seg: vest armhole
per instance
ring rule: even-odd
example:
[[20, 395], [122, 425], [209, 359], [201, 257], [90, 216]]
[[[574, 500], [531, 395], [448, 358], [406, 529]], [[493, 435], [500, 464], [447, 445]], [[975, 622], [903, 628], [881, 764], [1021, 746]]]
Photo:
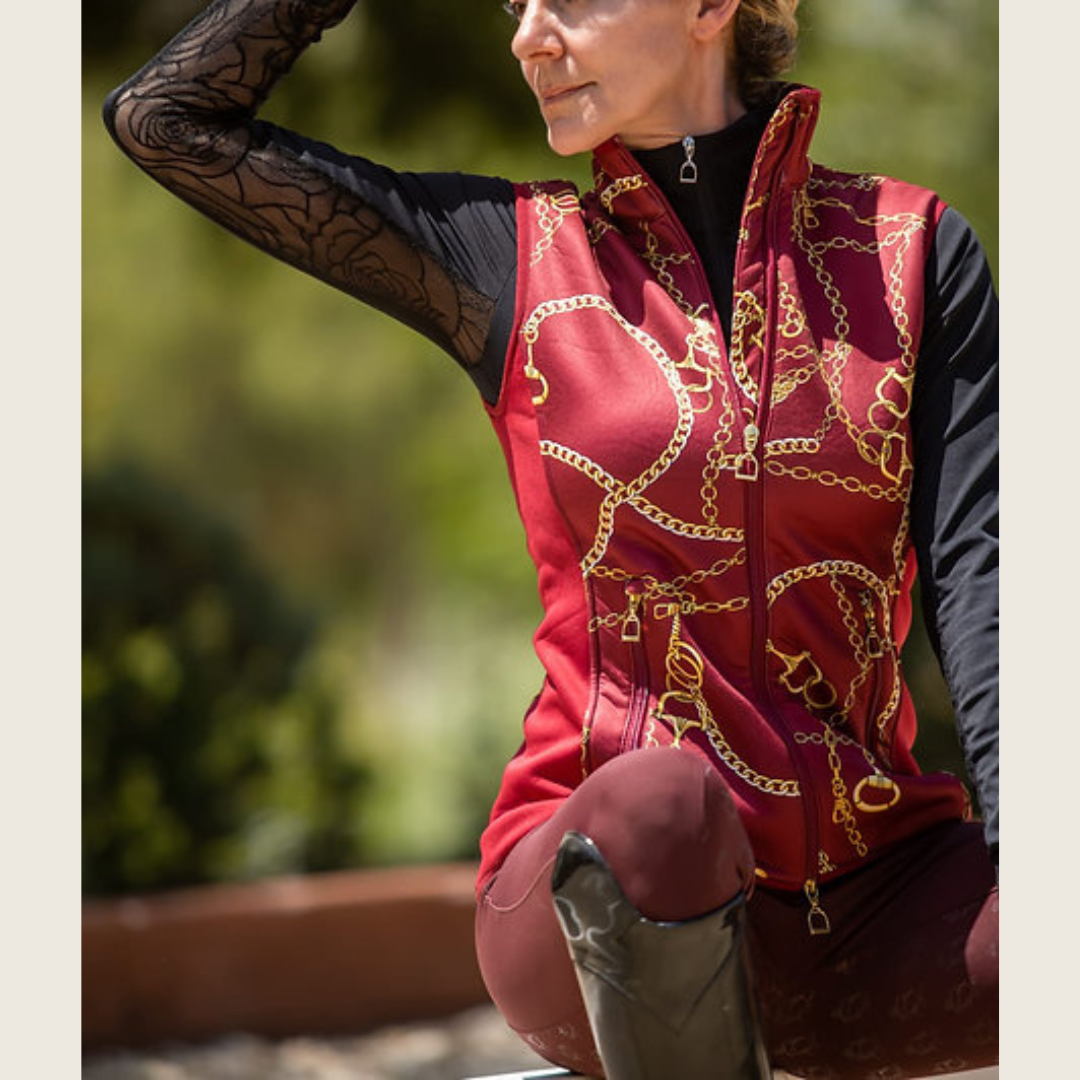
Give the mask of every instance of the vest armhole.
[[497, 301], [496, 318], [500, 328], [505, 327], [505, 344], [502, 367], [502, 375], [495, 403], [484, 402], [489, 417], [495, 418], [504, 414], [507, 405], [508, 388], [512, 373], [511, 369], [517, 355], [517, 336], [524, 317], [523, 309], [529, 274], [521, 272], [524, 265], [527, 269], [539, 229], [535, 207], [536, 198], [539, 193], [572, 190], [576, 193], [577, 189], [570, 181], [553, 181], [514, 182], [517, 255], [515, 269], [512, 277], [514, 285], [512, 307], [509, 296], [510, 279]]

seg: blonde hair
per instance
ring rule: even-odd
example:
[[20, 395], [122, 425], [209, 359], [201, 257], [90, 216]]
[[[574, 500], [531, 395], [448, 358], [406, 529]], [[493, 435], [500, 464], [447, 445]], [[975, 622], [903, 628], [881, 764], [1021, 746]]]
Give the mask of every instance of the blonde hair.
[[800, 0], [742, 0], [735, 15], [734, 34], [734, 62], [739, 96], [746, 105], [755, 105], [768, 84], [793, 65], [797, 54], [798, 25], [795, 13]]

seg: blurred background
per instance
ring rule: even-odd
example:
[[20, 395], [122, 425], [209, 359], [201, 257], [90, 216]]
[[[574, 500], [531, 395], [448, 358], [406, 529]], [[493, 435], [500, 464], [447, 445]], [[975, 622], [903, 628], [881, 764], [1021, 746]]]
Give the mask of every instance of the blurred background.
[[[446, 355], [384, 316], [258, 253], [206, 221], [146, 178], [113, 146], [100, 120], [101, 101], [203, 6], [200, 0], [84, 0], [83, 193], [83, 888], [91, 898], [313, 871], [472, 858], [504, 765], [519, 743], [521, 717], [541, 679], [530, 641], [539, 613], [533, 575], [499, 451], [472, 385]], [[399, 168], [495, 173], [515, 180], [558, 175], [586, 182], [588, 161], [563, 161], [548, 152], [537, 112], [507, 51], [512, 25], [494, 0], [370, 0], [308, 52], [271, 98], [265, 117]], [[802, 57], [792, 76], [825, 92], [813, 157], [832, 166], [883, 172], [934, 188], [973, 222], [997, 271], [997, 5], [980, 0], [804, 0]], [[948, 699], [919, 622], [904, 659], [922, 716], [924, 764], [963, 773]]]

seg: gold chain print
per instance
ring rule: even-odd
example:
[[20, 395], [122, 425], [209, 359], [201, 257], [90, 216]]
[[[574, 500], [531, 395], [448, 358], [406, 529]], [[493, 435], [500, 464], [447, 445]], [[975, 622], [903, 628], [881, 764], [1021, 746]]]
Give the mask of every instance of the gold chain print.
[[[749, 596], [739, 595], [724, 601], [703, 601], [694, 595], [692, 588], [710, 580], [717, 580], [734, 567], [746, 565], [746, 549], [742, 548], [731, 557], [718, 560], [710, 566], [664, 581], [648, 574], [636, 577], [620, 567], [595, 566], [593, 576], [624, 584], [637, 580], [642, 588], [633, 607], [634, 616], [649, 606], [655, 620], [671, 619], [671, 625], [665, 657], [665, 689], [651, 711], [644, 741], [646, 746], [659, 747], [655, 725], [661, 721], [671, 728], [673, 738], [671, 746], [678, 750], [687, 732], [693, 728], [701, 729], [719, 759], [746, 783], [767, 794], [783, 797], [798, 797], [798, 780], [770, 777], [758, 771], [736, 753], [724, 734], [703, 693], [705, 662], [698, 650], [681, 636], [682, 616], [696, 614], [719, 614], [745, 611], [749, 606]], [[603, 627], [624, 629], [631, 614], [629, 610], [593, 617], [589, 625], [590, 633]]]
[[773, 578], [767, 586], [767, 599], [770, 606], [791, 586], [800, 582], [817, 578], [835, 575], [848, 575], [872, 589], [880, 588], [880, 581], [870, 570], [858, 563], [848, 560], [822, 560], [811, 564], [792, 568]]
[[[676, 366], [684, 375], [684, 385], [694, 401], [693, 410], [698, 414], [711, 411], [714, 405], [714, 387], [719, 387], [721, 394], [721, 407], [729, 417], [731, 411], [720, 369], [721, 356], [713, 327], [704, 317], [690, 316], [690, 329], [686, 338], [686, 353]], [[723, 416], [719, 426], [724, 427]]]
[[602, 238], [610, 232], [620, 232], [618, 228], [610, 219], [601, 217], [596, 217], [588, 223], [586, 231], [589, 242], [592, 247], [596, 247]]
[[[638, 225], [646, 241], [642, 255], [669, 296], [691, 322], [692, 330], [687, 339], [687, 355], [678, 366], [681, 370], [698, 373], [703, 379], [698, 385], [690, 384], [689, 389], [700, 391], [704, 395], [694, 411], [703, 413], [713, 407], [713, 387], [720, 388], [721, 400], [713, 441], [707, 456], [701, 487], [703, 517], [708, 526], [715, 527], [717, 519], [717, 482], [721, 470], [728, 469], [739, 475], [739, 466], [753, 450], [756, 442], [756, 427], [750, 422], [744, 431], [743, 444], [734, 450], [727, 449], [735, 439], [734, 421], [735, 413], [720, 366], [721, 356], [713, 325], [704, 316], [706, 304], [692, 310], [667, 267], [693, 261], [692, 253], [662, 253], [656, 236], [644, 221]], [[761, 349], [763, 341], [764, 312], [751, 292], [736, 297], [729, 363], [737, 385], [754, 405], [757, 399], [757, 392], [743, 358], [745, 346], [745, 329], [752, 317], [757, 317], [758, 329], [750, 338]], [[696, 360], [698, 352], [706, 359], [704, 368]]]
[[[749, 345], [764, 353], [766, 315], [759, 298], [750, 290], [740, 290], [734, 296], [732, 313], [730, 365], [737, 385], [751, 407], [757, 407], [760, 392], [746, 364], [745, 359]], [[771, 199], [771, 191], [758, 191], [761, 167], [769, 149], [780, 134], [793, 120], [799, 108], [789, 97], [783, 101], [766, 129], [756, 157], [748, 184], [748, 202], [744, 212], [744, 222], [740, 227], [739, 240], [744, 242], [750, 239], [745, 224], [751, 215], [764, 209]], [[785, 285], [781, 282], [779, 295], [781, 339], [790, 339], [803, 331], [805, 325]], [[777, 350], [775, 361], [778, 367], [784, 356], [782, 348]]]
[[[823, 599], [822, 614], [844, 655], [814, 651], [783, 620], [802, 603], [798, 594], [766, 620], [764, 646], [772, 691], [801, 707], [792, 738], [829, 778], [837, 847], [868, 855], [865, 817], [891, 809], [902, 797], [897, 783], [882, 771], [901, 704], [902, 680], [890, 619], [905, 578], [912, 465], [909, 430], [916, 348], [904, 288], [926, 219], [918, 213], [864, 214], [864, 193], [880, 187], [882, 178], [814, 172], [800, 187], [760, 191], [760, 166], [783, 139], [798, 106], [788, 100], [774, 116], [755, 161], [741, 235], [755, 249], [773, 223], [789, 230], [781, 254], [794, 258], [795, 270], [767, 262], [768, 281], [750, 264], [733, 298], [727, 359], [714, 316], [690, 282], [696, 256], [640, 217], [612, 221], [598, 213], [583, 226], [594, 249], [616, 230], [633, 247], [687, 323], [669, 311], [667, 329], [658, 338], [627, 320], [601, 290], [538, 303], [522, 325], [526, 375], [535, 383], [534, 403], [543, 405], [559, 389], [555, 354], [544, 351], [558, 337], [543, 330], [549, 318], [587, 310], [599, 311], [643, 357], [599, 375], [618, 390], [622, 379], [658, 373], [664, 408], [637, 435], [629, 469], [588, 441], [545, 432], [539, 453], [575, 475], [573, 495], [584, 492], [596, 516], [581, 522], [581, 573], [600, 608], [592, 611], [588, 631], [602, 634], [603, 664], [633, 664], [632, 737], [649, 745], [709, 747], [725, 768], [757, 791], [784, 799], [801, 795], [797, 777], [765, 775], [741, 754], [755, 755], [752, 741], [734, 748], [724, 732], [735, 733], [719, 689], [706, 699], [707, 647], [686, 621], [698, 616], [746, 616], [752, 604], [747, 585], [748, 540], [741, 526], [744, 506], [761, 510], [761, 500], [807, 499], [808, 512], [835, 513], [848, 496], [875, 521], [889, 521], [882, 548], [856, 543], [848, 549], [870, 564], [839, 557], [769, 572], [764, 603], [771, 611], [788, 590], [817, 579], [809, 594]], [[687, 547], [668, 575], [623, 570], [625, 512], [636, 514], [632, 529], [656, 528], [679, 537], [732, 544], [723, 558]], [[862, 312], [840, 286], [858, 275], [863, 261], [882, 278], [880, 328], [864, 342]], [[533, 259], [541, 259], [570, 213], [579, 210], [559, 193], [538, 204], [540, 236]], [[597, 178], [597, 200], [608, 215], [619, 196], [647, 186], [643, 175]], [[674, 481], [667, 474], [698, 484], [700, 510], [682, 503], [663, 505]], [[640, 642], [645, 618], [656, 626], [648, 653], [617, 651], [618, 642]], [[821, 873], [832, 872], [842, 853], [815, 849]], [[654, 669], [641, 691], [637, 667], [656, 668], [663, 648], [663, 680]], [[788, 481], [750, 489], [731, 479]], [[650, 537], [627, 531], [625, 552]], [[587, 723], [581, 741], [585, 769], [591, 728]], [[666, 540], [652, 531], [662, 559]], [[781, 189], [786, 203], [769, 207]], [[840, 217], [838, 229], [821, 227]]]
[[[838, 695], [807, 649], [793, 654], [782, 651], [771, 640], [766, 643], [767, 650], [783, 664], [779, 682], [805, 705], [809, 714], [817, 716], [822, 724], [822, 733], [795, 733], [796, 743], [824, 746], [832, 776], [833, 822], [843, 827], [850, 845], [861, 858], [868, 853], [854, 810], [875, 814], [890, 809], [900, 798], [899, 786], [883, 773], [869, 750], [839, 730], [851, 717], [857, 691], [869, 678], [875, 662], [885, 656], [896, 658], [888, 622], [889, 602], [896, 590], [895, 583], [883, 583], [865, 566], [846, 560], [828, 560], [787, 571], [770, 581], [767, 592], [770, 607], [789, 588], [808, 579], [827, 577], [834, 594], [859, 671], [850, 683], [843, 703], [836, 710]], [[859, 749], [870, 771], [859, 779], [852, 796], [843, 777], [839, 746], [843, 744]], [[899, 680], [893, 658], [892, 693], [879, 715], [871, 718], [883, 743], [886, 725], [899, 703]], [[858, 616], [841, 579], [853, 580], [861, 587], [858, 594], [862, 618]], [[879, 602], [883, 618], [879, 624], [874, 602]]]
[[547, 191], [537, 182], [532, 182], [529, 186], [536, 201], [538, 221], [542, 235], [530, 257], [530, 266], [535, 266], [551, 246], [558, 229], [567, 218], [580, 212], [581, 208], [576, 191], [572, 187], [562, 188], [553, 194]]
[[606, 211], [610, 213], [615, 199], [624, 193], [640, 189], [646, 186], [646, 182], [643, 176], [639, 174], [619, 178], [600, 192], [600, 200]]
[[[884, 655], [884, 646], [875, 626], [873, 632], [875, 636], [868, 641], [862, 624], [856, 616], [854, 608], [839, 577], [831, 576], [830, 581], [844, 625], [848, 632], [848, 641], [852, 648], [854, 658], [860, 669], [858, 675], [852, 680], [840, 715], [836, 718], [842, 721], [850, 715], [858, 689], [867, 681], [873, 669], [872, 660]], [[860, 593], [860, 597], [869, 597], [869, 592], [865, 590]]]
[[892, 552], [893, 563], [895, 571], [894, 582], [894, 595], [899, 595], [904, 580], [906, 576], [911, 507], [909, 503], [905, 502], [902, 509], [901, 520], [893, 541]]
[[[615, 526], [615, 510], [625, 504], [666, 530], [680, 536], [724, 542], [742, 542], [743, 529], [719, 525], [716, 503], [715, 477], [722, 466], [735, 468], [739, 455], [725, 453], [726, 441], [733, 437], [734, 412], [719, 372], [720, 353], [713, 328], [701, 315], [692, 316], [686, 340], [686, 355], [675, 362], [655, 339], [625, 319], [607, 298], [589, 293], [538, 304], [521, 329], [526, 348], [525, 375], [539, 384], [532, 403], [546, 403], [550, 392], [547, 378], [535, 361], [535, 349], [543, 324], [548, 318], [586, 309], [602, 310], [622, 331], [644, 348], [663, 375], [672, 393], [679, 418], [664, 450], [636, 477], [625, 483], [581, 452], [549, 439], [540, 440], [540, 452], [586, 475], [603, 492], [594, 539], [581, 564], [585, 575], [602, 560]], [[668, 471], [685, 449], [693, 429], [694, 415], [708, 408], [717, 408], [713, 395], [720, 390], [716, 438], [702, 478], [703, 519], [699, 522], [686, 521], [648, 500], [643, 493]], [[689, 371], [692, 380], [688, 386], [681, 375]]]
[[[867, 483], [853, 476], [842, 477], [831, 470], [823, 470], [817, 471], [803, 465], [787, 466], [776, 460], [767, 460], [765, 466], [766, 471], [775, 476], [786, 476], [796, 480], [811, 480], [827, 487], [837, 486], [852, 494], [863, 494], [874, 499], [882, 499], [902, 504], [907, 498], [907, 489], [894, 486], [886, 487], [876, 483]], [[795, 440], [785, 440], [789, 444]], [[807, 439], [807, 446], [811, 445]], [[815, 441], [815, 445], [821, 445]]]
[[[815, 454], [820, 450], [826, 436], [837, 416], [835, 404], [831, 401], [824, 410], [822, 422], [812, 436], [776, 438], [767, 441], [764, 452], [766, 459], [789, 454]], [[775, 475], [787, 475], [787, 468], [766, 460], [766, 469], [770, 469], [770, 464], [775, 467], [770, 470]], [[817, 478], [808, 468], [806, 475], [797, 477], [803, 479]]]
[[[911, 463], [902, 426], [910, 412], [915, 347], [909, 327], [902, 287], [903, 262], [915, 233], [926, 228], [925, 218], [915, 214], [857, 216], [852, 205], [835, 196], [812, 198], [811, 191], [843, 185], [815, 176], [794, 195], [793, 237], [813, 270], [835, 320], [835, 342], [820, 358], [837, 416], [844, 425], [861, 457], [879, 468], [885, 478], [898, 485], [910, 475]], [[877, 257], [887, 248], [896, 248], [888, 276], [888, 294], [896, 331], [900, 370], [891, 369], [879, 382], [866, 418], [868, 429], [861, 428], [850, 415], [842, 402], [841, 387], [843, 371], [851, 351], [848, 339], [850, 328], [841, 295], [822, 258], [829, 251], [845, 249]], [[848, 236], [831, 234], [827, 240], [813, 241], [807, 233], [820, 226], [818, 211], [821, 207], [844, 211], [854, 223], [868, 229], [895, 223], [899, 227], [872, 241], [860, 241]], [[876, 178], [869, 178], [862, 184], [853, 181], [843, 186], [867, 189], [881, 182]]]
[[707, 453], [700, 492], [702, 503], [702, 515], [708, 525], [715, 527], [719, 512], [717, 503], [718, 495], [717, 485], [722, 470], [736, 468], [740, 455], [727, 450], [733, 417], [730, 403], [726, 403], [727, 408], [721, 416], [713, 442]]
[[[826, 724], [822, 733], [795, 733], [796, 743], [825, 746], [832, 776], [831, 789], [834, 801], [832, 816], [833, 824], [842, 825], [849, 842], [860, 857], [865, 857], [868, 851], [853, 810], [858, 809], [864, 813], [877, 813], [891, 809], [901, 798], [900, 789], [894, 781], [880, 771], [869, 752], [849, 737]], [[850, 795], [842, 773], [842, 764], [838, 749], [842, 743], [860, 750], [872, 771], [857, 782], [854, 794]], [[871, 791], [876, 792], [873, 801], [868, 798]]]
[[670, 252], [666, 254], [660, 251], [659, 241], [646, 222], [641, 221], [639, 226], [645, 238], [646, 244], [642, 256], [652, 269], [658, 281], [683, 313], [692, 320], [700, 316], [702, 309], [691, 309], [669, 270], [668, 266], [685, 264], [693, 261], [693, 255], [689, 252]]
[[[747, 554], [744, 547], [729, 557], [718, 560], [708, 567], [678, 576], [669, 581], [662, 581], [649, 573], [636, 577], [621, 568], [599, 565], [594, 568], [591, 576], [614, 581], [624, 585], [632, 580], [640, 582], [642, 587], [639, 599], [639, 608], [659, 600], [665, 601], [654, 605], [654, 617], [660, 619], [672, 617], [677, 613], [684, 615], [698, 613], [718, 614], [722, 612], [744, 610], [749, 604], [748, 596], [739, 596], [726, 601], [701, 601], [690, 590], [695, 586], [718, 579], [734, 567], [745, 565]], [[590, 632], [602, 627], [623, 626], [629, 613], [623, 610], [604, 617], [594, 617], [589, 625]]]
[[549, 440], [541, 440], [539, 446], [542, 454], [569, 466], [589, 477], [596, 485], [604, 490], [616, 501], [631, 506], [644, 517], [672, 534], [689, 538], [740, 543], [744, 538], [744, 530], [737, 527], [721, 527], [713, 523], [699, 524], [684, 521], [659, 507], [639, 494], [628, 493], [625, 485], [585, 455]]
[[[848, 723], [854, 708], [856, 694], [869, 678], [877, 660], [892, 657], [892, 692], [883, 709], [873, 721], [877, 728], [879, 740], [883, 746], [886, 727], [899, 702], [899, 681], [889, 621], [890, 601], [899, 593], [896, 582], [885, 583], [860, 564], [843, 560], [830, 560], [795, 568], [777, 576], [768, 586], [767, 595], [770, 607], [790, 587], [804, 581], [824, 577], [828, 578], [859, 671], [852, 680], [840, 708], [831, 712], [839, 697], [808, 653], [786, 654], [769, 641], [766, 646], [785, 666], [780, 680], [786, 688], [800, 698], [812, 714], [824, 717], [829, 724]], [[860, 619], [848, 595], [842, 579], [853, 580], [859, 587]], [[874, 605], [875, 599], [882, 613], [880, 623]], [[797, 670], [803, 682], [795, 683]]]
[[677, 749], [687, 731], [696, 727], [703, 732], [719, 758], [730, 770], [751, 786], [767, 794], [784, 797], [799, 797], [798, 780], [769, 777], [757, 771], [735, 752], [721, 730], [705, 698], [702, 688], [704, 676], [704, 662], [699, 652], [681, 637], [681, 623], [679, 610], [672, 611], [672, 623], [665, 662], [665, 689], [651, 713], [651, 721], [646, 737], [646, 744], [656, 746], [655, 721], [663, 722], [671, 728], [674, 736], [672, 746]]
[[[832, 722], [845, 722], [849, 717], [854, 704], [854, 693], [865, 681], [872, 666], [871, 661], [895, 653], [888, 616], [892, 599], [899, 593], [895, 582], [884, 583], [865, 567], [847, 560], [827, 560], [794, 568], [774, 578], [767, 588], [768, 603], [771, 607], [787, 589], [801, 582], [826, 577], [835, 595], [842, 621], [848, 632], [848, 640], [860, 672], [852, 684], [841, 710], [829, 717]], [[857, 617], [843, 583], [843, 578], [852, 579], [861, 587], [859, 593], [863, 620]], [[813, 710], [828, 709], [836, 700], [834, 690], [832, 702], [824, 703], [805, 698], [805, 703]], [[876, 598], [883, 614], [880, 624], [873, 604]], [[769, 643], [778, 657], [786, 656]]]
[[[810, 381], [819, 371], [819, 361], [815, 355], [810, 362], [799, 368], [777, 372], [773, 383], [770, 401], [775, 405], [783, 402], [800, 387]], [[781, 350], [777, 352], [777, 360], [794, 361], [813, 354], [809, 346], [803, 345], [791, 350]]]
[[[835, 576], [830, 582], [835, 593], [855, 659], [860, 667], [859, 674], [852, 680], [841, 712], [830, 717], [830, 722], [842, 723], [850, 716], [854, 708], [856, 693], [868, 680], [874, 669], [874, 660], [888, 661], [890, 688], [889, 697], [875, 715], [868, 718], [876, 732], [878, 744], [887, 760], [887, 729], [899, 705], [901, 684], [897, 657], [889, 620], [889, 607], [882, 593], [868, 588], [861, 589], [858, 595], [862, 617], [857, 615], [844, 587]], [[881, 602], [882, 617], [880, 627], [874, 605], [875, 598]]]
[[865, 191], [872, 191], [881, 186], [884, 180], [883, 176], [872, 174], [858, 174], [845, 177], [836, 176], [827, 177], [816, 174], [811, 177], [810, 183], [816, 188], [824, 190], [833, 189], [847, 190], [854, 189]]
[[742, 291], [735, 295], [732, 317], [730, 364], [736, 384], [751, 405], [756, 406], [758, 402], [758, 389], [746, 365], [745, 359], [748, 343], [760, 351], [764, 351], [765, 312], [759, 300], [752, 292]]
[[[741, 450], [728, 450], [735, 438], [735, 412], [727, 387], [720, 370], [721, 356], [713, 325], [703, 318], [698, 317], [693, 320], [695, 329], [687, 339], [688, 348], [687, 355], [679, 368], [698, 374], [701, 380], [698, 389], [708, 397], [704, 400], [709, 407], [713, 405], [714, 389], [719, 391], [720, 398], [714, 434], [706, 455], [700, 490], [703, 520], [709, 528], [716, 528], [719, 514], [718, 502], [719, 494], [717, 485], [722, 470], [737, 470]], [[704, 357], [705, 367], [696, 361], [699, 353]]]
[[678, 457], [688, 442], [693, 427], [693, 410], [687, 390], [681, 381], [674, 363], [659, 342], [626, 319], [607, 298], [593, 294], [582, 294], [568, 298], [548, 301], [537, 306], [523, 325], [522, 333], [527, 349], [526, 372], [530, 377], [544, 379], [546, 397], [546, 380], [535, 364], [534, 351], [542, 324], [552, 316], [588, 309], [602, 310], [628, 336], [644, 348], [663, 375], [672, 393], [678, 413], [678, 421], [667, 445], [656, 459], [632, 481], [625, 483], [616, 479], [580, 453], [550, 440], [541, 441], [541, 453], [569, 464], [594, 480], [605, 492], [599, 511], [594, 541], [580, 564], [585, 575], [602, 559], [614, 528], [614, 513], [621, 504], [630, 503], [664, 474]]
[[841, 738], [832, 728], [826, 727], [823, 734], [814, 734], [797, 733], [795, 737], [797, 742], [824, 745], [827, 750], [829, 766], [832, 773], [831, 789], [834, 801], [832, 819], [834, 823], [843, 826], [849, 842], [860, 857], [865, 857], [868, 850], [858, 826], [841, 769], [841, 762], [837, 748]]
[[781, 337], [790, 340], [800, 338], [807, 330], [805, 315], [797, 303], [788, 282], [781, 278], [777, 281], [779, 288], [778, 295], [780, 322], [778, 328]]

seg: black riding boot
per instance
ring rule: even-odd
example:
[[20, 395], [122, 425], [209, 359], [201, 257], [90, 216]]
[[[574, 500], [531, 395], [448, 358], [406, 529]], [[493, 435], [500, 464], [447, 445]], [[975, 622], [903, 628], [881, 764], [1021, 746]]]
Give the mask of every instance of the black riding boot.
[[748, 966], [745, 939], [745, 899], [741, 894], [720, 909], [680, 923], [647, 920], [627, 901], [595, 843], [581, 833], [567, 832], [561, 843], [551, 881], [555, 906], [569, 948], [607, 1080], [767, 1080], [772, 1074], [766, 1058]]

